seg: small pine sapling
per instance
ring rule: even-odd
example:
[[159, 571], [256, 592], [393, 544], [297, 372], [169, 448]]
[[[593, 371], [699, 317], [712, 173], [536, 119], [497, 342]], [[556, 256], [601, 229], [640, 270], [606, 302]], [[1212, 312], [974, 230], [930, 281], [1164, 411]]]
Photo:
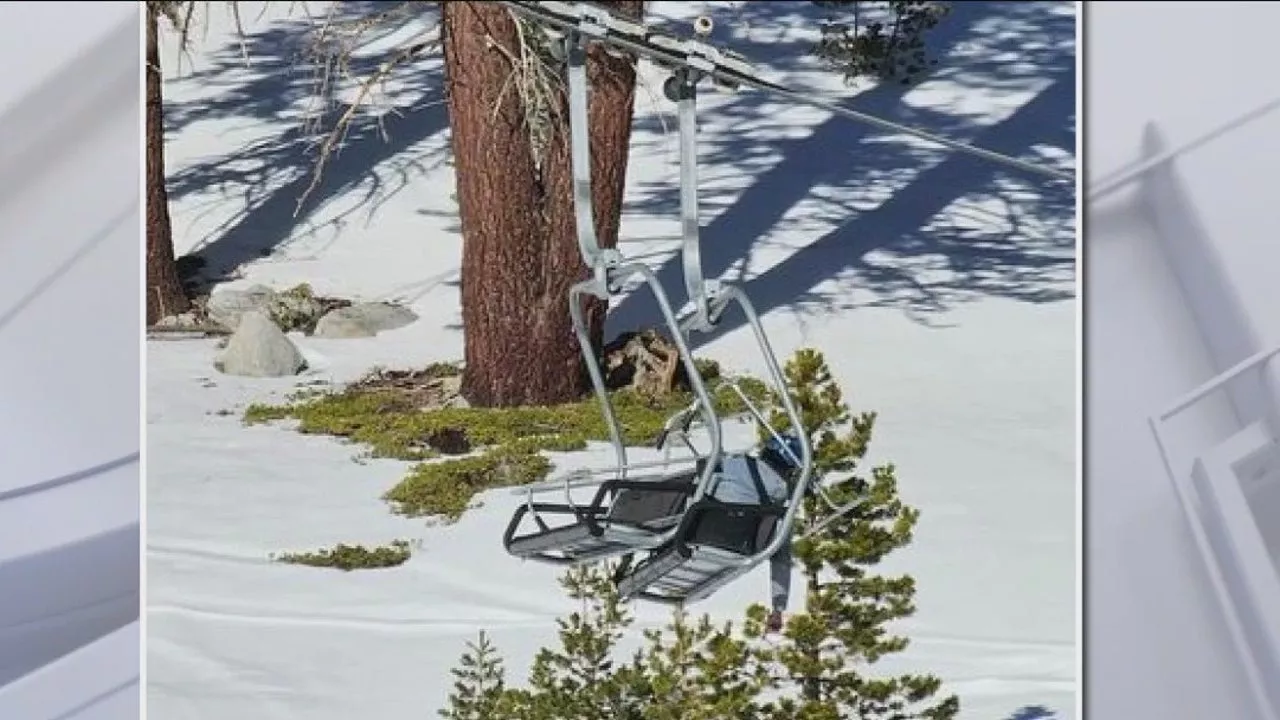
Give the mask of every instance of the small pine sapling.
[[451, 671], [455, 679], [453, 692], [449, 693], [448, 706], [440, 711], [439, 715], [446, 720], [486, 720], [502, 716], [499, 712], [505, 700], [505, 675], [502, 660], [486, 633], [481, 631], [477, 641], [468, 643], [467, 649], [459, 660], [459, 666]]
[[642, 697], [638, 694], [645, 687], [629, 667], [615, 668], [613, 658], [620, 638], [633, 621], [618, 597], [608, 574], [596, 568], [578, 567], [570, 570], [559, 580], [569, 597], [582, 603], [580, 610], [558, 620], [560, 647], [540, 649], [530, 668], [527, 687], [515, 688], [506, 687], [500, 655], [482, 632], [478, 643], [470, 643], [453, 672], [456, 681], [447, 706], [439, 715], [450, 720], [641, 720]]
[[706, 614], [694, 620], [681, 610], [676, 610], [671, 623], [663, 630], [645, 630], [646, 645], [636, 656], [632, 671], [646, 699], [643, 720], [715, 720], [752, 717], [757, 698], [767, 682], [766, 670], [755, 658], [748, 643], [734, 633], [732, 624], [715, 625]]
[[634, 619], [619, 598], [608, 572], [596, 567], [582, 566], [570, 569], [560, 581], [569, 598], [581, 602], [581, 609], [558, 621], [560, 648], [544, 648], [536, 656], [530, 670], [528, 688], [508, 692], [507, 718], [519, 720], [639, 720], [642, 701], [636, 697], [633, 675], [617, 667], [613, 658], [619, 641]]
[[[949, 720], [958, 714], [959, 700], [954, 696], [936, 699], [942, 683], [931, 675], [904, 675], [879, 679], [866, 676], [867, 665], [907, 647], [908, 639], [890, 634], [885, 625], [914, 613], [915, 580], [910, 576], [886, 577], [868, 573], [868, 568], [910, 542], [920, 513], [899, 499], [894, 467], [888, 464], [872, 468], [868, 476], [857, 473], [870, 442], [876, 417], [874, 413], [852, 415], [821, 353], [804, 348], [786, 364], [786, 378], [814, 448], [815, 478], [825, 478], [824, 491], [836, 505], [852, 504], [847, 513], [793, 544], [793, 555], [802, 570], [807, 590], [804, 612], [791, 616], [777, 644], [757, 644], [759, 657], [773, 668], [778, 697], [761, 705], [761, 717], [771, 720], [818, 720], [852, 718], [863, 720]], [[830, 512], [828, 505], [811, 494], [806, 498], [801, 531]], [[750, 610], [746, 631], [749, 637], [760, 635], [765, 609], [757, 605]], [[776, 410], [770, 419], [775, 427], [786, 427], [786, 416]]]

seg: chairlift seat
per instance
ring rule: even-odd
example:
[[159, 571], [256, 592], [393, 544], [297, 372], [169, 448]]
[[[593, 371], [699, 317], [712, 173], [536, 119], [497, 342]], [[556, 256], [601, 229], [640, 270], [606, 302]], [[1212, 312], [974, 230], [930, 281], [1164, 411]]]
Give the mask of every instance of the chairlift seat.
[[758, 505], [722, 503], [712, 498], [697, 513], [685, 541], [689, 546], [714, 548], [744, 556], [751, 556], [768, 545], [781, 512], [760, 514]]
[[[590, 503], [583, 505], [563, 503], [526, 503], [517, 508], [504, 535], [504, 544], [508, 552], [521, 558], [562, 565], [593, 562], [629, 552], [657, 547], [677, 527], [696, 488], [696, 481], [705, 466], [705, 460], [699, 460], [691, 470], [659, 479], [616, 479], [603, 482]], [[531, 519], [536, 529], [522, 533], [519, 528]], [[552, 517], [564, 521], [554, 525], [547, 523]]]
[[669, 603], [688, 603], [707, 596], [759, 563], [777, 528], [779, 519], [786, 513], [786, 500], [790, 493], [785, 477], [764, 459], [734, 453], [724, 458], [709, 493], [691, 506], [670, 541], [657, 548], [641, 563], [621, 576], [618, 583], [619, 592], [625, 598], [635, 597]]
[[779, 504], [727, 503], [712, 497], [704, 497], [689, 508], [672, 540], [651, 551], [647, 557], [619, 579], [617, 586], [619, 594], [624, 600], [635, 598], [668, 604], [688, 604], [709, 596], [758, 564], [760, 552], [768, 546], [786, 509]]

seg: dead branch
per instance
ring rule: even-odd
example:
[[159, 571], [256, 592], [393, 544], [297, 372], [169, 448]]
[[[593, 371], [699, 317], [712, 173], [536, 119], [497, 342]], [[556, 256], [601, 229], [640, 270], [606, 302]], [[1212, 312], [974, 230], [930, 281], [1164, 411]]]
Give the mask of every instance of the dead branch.
[[508, 92], [514, 88], [520, 100], [535, 166], [540, 170], [551, 147], [556, 129], [563, 126], [563, 108], [564, 87], [558, 65], [549, 51], [547, 38], [541, 29], [509, 11], [517, 33], [517, 45], [514, 52], [502, 46], [491, 36], [486, 38], [489, 47], [498, 51], [510, 65], [512, 71], [505, 80], [492, 111], [496, 117]]
[[215, 337], [226, 337], [231, 335], [232, 331], [216, 325], [196, 325], [169, 327], [147, 327], [147, 340], [182, 340]]
[[[340, 87], [356, 86], [354, 96], [320, 142], [318, 154], [309, 184], [297, 200], [294, 216], [298, 217], [307, 200], [320, 184], [329, 161], [345, 139], [358, 114], [370, 104], [378, 89], [385, 89], [387, 83], [399, 69], [440, 46], [440, 28], [438, 24], [428, 29], [412, 42], [391, 50], [373, 73], [363, 78], [356, 77], [351, 70], [351, 61], [355, 52], [368, 42], [366, 36], [392, 21], [412, 17], [424, 3], [419, 0], [410, 0], [372, 14], [352, 19], [340, 19], [334, 15], [340, 4], [335, 3], [315, 33], [310, 54], [316, 78], [315, 98], [322, 104], [309, 126], [318, 130], [326, 114], [325, 109]], [[380, 135], [388, 138], [382, 115], [377, 118]]]
[[[180, 71], [184, 59], [190, 60], [191, 56], [192, 37], [191, 33], [196, 16], [197, 7], [203, 8], [205, 18], [209, 18], [213, 2], [209, 0], [147, 0], [149, 10], [167, 19], [178, 37], [178, 46], [177, 67]], [[246, 66], [252, 66], [245, 28], [238, 0], [225, 0], [224, 5], [234, 22], [242, 58]], [[309, 13], [305, 3], [299, 0], [295, 0], [290, 6], [289, 15], [300, 4], [309, 17]], [[260, 20], [266, 13], [266, 5], [264, 4], [255, 19]], [[208, 23], [205, 22], [202, 39], [207, 39]]]

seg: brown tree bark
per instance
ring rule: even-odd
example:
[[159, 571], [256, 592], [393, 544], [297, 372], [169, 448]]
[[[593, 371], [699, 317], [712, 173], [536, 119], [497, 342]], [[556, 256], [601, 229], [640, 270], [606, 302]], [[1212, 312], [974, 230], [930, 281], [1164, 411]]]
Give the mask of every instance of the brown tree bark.
[[162, 76], [158, 44], [158, 15], [152, 4], [147, 3], [146, 55], [146, 138], [146, 312], [147, 324], [151, 325], [166, 317], [182, 313], [189, 309], [190, 304], [178, 276], [172, 240], [172, 232], [165, 181]]
[[[570, 286], [588, 276], [576, 243], [567, 123], [559, 122], [541, 167], [536, 163], [520, 95], [505, 84], [512, 70], [508, 56], [519, 57], [516, 25], [505, 8], [493, 2], [444, 2], [443, 43], [449, 86], [449, 108], [463, 241], [461, 281], [465, 360], [462, 394], [476, 406], [546, 405], [578, 399], [589, 386], [569, 316], [568, 293]], [[594, 46], [588, 54], [593, 198], [596, 230], [602, 247], [616, 247], [622, 205], [636, 79], [633, 60], [612, 57]], [[592, 300], [586, 311], [596, 349], [603, 343], [604, 303]], [[616, 11], [638, 19], [642, 13], [642, 1], [612, 2]]]

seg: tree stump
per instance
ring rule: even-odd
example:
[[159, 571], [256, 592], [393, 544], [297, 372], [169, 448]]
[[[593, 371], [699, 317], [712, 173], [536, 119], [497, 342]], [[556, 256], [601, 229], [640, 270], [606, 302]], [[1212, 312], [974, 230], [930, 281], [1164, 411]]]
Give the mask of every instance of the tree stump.
[[654, 329], [645, 329], [640, 331], [623, 333], [605, 346], [602, 355], [602, 365], [606, 386], [610, 390], [628, 388], [650, 397], [657, 397], [689, 388], [688, 377], [675, 344], [662, 333]]

